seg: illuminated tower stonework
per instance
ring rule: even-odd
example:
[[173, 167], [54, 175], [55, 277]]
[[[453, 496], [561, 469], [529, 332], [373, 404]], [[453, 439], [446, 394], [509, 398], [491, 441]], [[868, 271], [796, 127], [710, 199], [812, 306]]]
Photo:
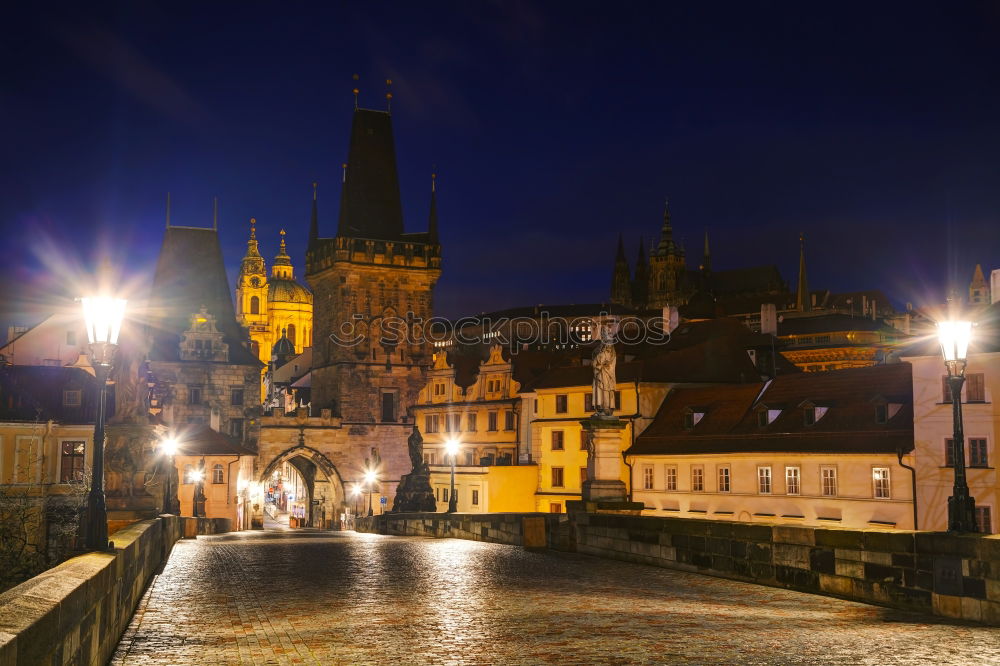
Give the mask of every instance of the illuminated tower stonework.
[[344, 170], [337, 236], [330, 238], [320, 237], [314, 208], [305, 274], [315, 296], [313, 361], [311, 379], [313, 410], [329, 409], [362, 434], [365, 424], [406, 422], [408, 408], [415, 403], [431, 361], [430, 344], [415, 334], [433, 313], [432, 291], [440, 275], [441, 252], [437, 236], [436, 196], [432, 188], [431, 210], [428, 232], [406, 233], [404, 229], [390, 113], [355, 108], [347, 163]]
[[685, 302], [685, 279], [686, 265], [684, 249], [675, 242], [673, 237], [669, 205], [665, 204], [663, 224], [659, 244], [650, 252], [649, 263], [648, 307], [656, 308]]

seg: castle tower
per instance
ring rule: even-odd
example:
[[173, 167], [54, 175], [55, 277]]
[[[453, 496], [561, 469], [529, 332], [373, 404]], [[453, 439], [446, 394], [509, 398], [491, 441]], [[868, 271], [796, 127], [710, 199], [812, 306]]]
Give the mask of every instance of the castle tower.
[[648, 307], [660, 308], [666, 305], [676, 305], [683, 302], [684, 275], [686, 270], [684, 251], [673, 239], [669, 202], [665, 202], [664, 216], [659, 244], [651, 253], [649, 261], [649, 286]]
[[293, 265], [287, 251], [285, 239], [286, 232], [283, 228], [280, 232], [279, 250], [272, 265], [271, 277], [268, 281], [268, 321], [271, 338], [271, 344], [275, 344], [280, 338], [286, 336], [293, 346], [296, 353], [300, 353], [307, 347], [311, 347], [313, 303], [313, 294], [295, 280]]
[[632, 285], [630, 271], [625, 254], [622, 235], [619, 234], [618, 244], [611, 286], [611, 302], [613, 303], [627, 306], [631, 304], [632, 298]]
[[987, 284], [980, 264], [976, 264], [974, 274], [969, 286], [969, 298], [968, 302], [971, 304], [990, 304], [991, 300], [990, 289]]
[[364, 424], [402, 424], [424, 383], [425, 372], [431, 362], [429, 343], [419, 336], [420, 326], [431, 318], [433, 310], [432, 291], [440, 275], [441, 254], [436, 235], [436, 193], [432, 190], [431, 232], [405, 233], [404, 229], [390, 112], [356, 108], [353, 117], [348, 157], [344, 173], [337, 236], [322, 239], [318, 230], [307, 251], [306, 276], [316, 298], [311, 386], [313, 409], [332, 409], [360, 435], [368, 431]]

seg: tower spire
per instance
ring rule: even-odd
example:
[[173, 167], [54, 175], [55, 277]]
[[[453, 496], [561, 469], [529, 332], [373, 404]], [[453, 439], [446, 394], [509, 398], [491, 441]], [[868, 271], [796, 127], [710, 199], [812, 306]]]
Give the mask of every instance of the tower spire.
[[355, 83], [352, 91], [354, 96], [354, 109], [356, 110], [360, 107], [358, 106], [359, 86], [359, 78], [360, 78], [358, 74], [353, 74], [352, 78]]
[[393, 96], [391, 92], [392, 79], [386, 79], [386, 95], [385, 93], [386, 101], [386, 108], [387, 112], [391, 112], [391, 101]]
[[797, 309], [801, 312], [811, 311], [811, 296], [808, 288], [804, 250], [804, 234], [800, 232], [800, 248], [799, 271], [796, 304]]
[[658, 248], [658, 254], [664, 255], [674, 254], [676, 247], [672, 234], [671, 216], [669, 206], [669, 200], [665, 199], [663, 218], [663, 224], [661, 228], [661, 236]]
[[171, 199], [169, 190], [166, 195], [166, 228], [170, 228]]
[[317, 182], [312, 182], [313, 194], [308, 243], [308, 249], [313, 249], [319, 237], [318, 226]]
[[428, 229], [428, 235], [429, 241], [433, 244], [439, 244], [438, 218], [436, 199], [436, 173], [431, 173], [431, 196]]
[[611, 302], [616, 304], [625, 305], [630, 305], [632, 300], [632, 285], [631, 274], [625, 254], [623, 239], [622, 234], [619, 233], [618, 243], [611, 286]]
[[711, 269], [711, 264], [709, 244], [709, 236], [706, 228], [704, 236], [704, 245], [702, 263], [701, 267], [703, 272], [708, 273]]

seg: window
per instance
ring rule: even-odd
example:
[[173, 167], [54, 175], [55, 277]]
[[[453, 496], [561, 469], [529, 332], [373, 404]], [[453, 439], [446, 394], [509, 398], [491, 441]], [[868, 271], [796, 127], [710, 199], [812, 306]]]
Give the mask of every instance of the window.
[[988, 467], [987, 439], [983, 438], [972, 438], [969, 440], [970, 450], [970, 467]]
[[70, 346], [74, 346], [77, 344], [76, 339], [76, 331], [66, 331], [66, 345]]
[[533, 398], [533, 413], [538, 415], [538, 411], [539, 401], [536, 397], [534, 400]]
[[239, 440], [243, 440], [244, 430], [244, 419], [240, 418], [234, 418], [229, 420], [229, 431], [231, 436]]
[[447, 502], [449, 501], [449, 488], [443, 488], [442, 491], [442, 500], [440, 501]]
[[772, 481], [771, 466], [760, 466], [758, 469], [758, 494], [770, 494], [772, 491]]
[[470, 413], [466, 415], [467, 429], [468, 432], [477, 432], [477, 421], [475, 413]]
[[395, 411], [395, 393], [386, 391], [381, 394], [381, 422], [393, 422], [396, 420]]
[[551, 433], [551, 450], [564, 450], [564, 431], [560, 430], [553, 430]]
[[511, 410], [507, 410], [505, 413], [505, 425], [504, 430], [511, 431], [516, 429], [515, 416], [514, 412]]
[[876, 424], [885, 424], [888, 419], [888, 406], [885, 404], [877, 404], [875, 407], [875, 420]]
[[194, 405], [198, 405], [202, 404], [202, 388], [199, 386], [190, 386], [188, 389], [188, 404]]
[[689, 411], [684, 414], [684, 428], [689, 430], [694, 428], [695, 422], [694, 413]]
[[584, 430], [581, 430], [580, 435], [580, 450], [585, 451], [589, 450], [588, 447], [590, 433]]
[[563, 487], [564, 483], [563, 468], [559, 467], [553, 467], [551, 470], [551, 483], [552, 487]]
[[445, 384], [442, 382], [436, 382], [433, 387], [433, 394], [436, 396], [445, 396]]
[[244, 406], [244, 389], [240, 388], [233, 388], [231, 392], [231, 406]]
[[654, 469], [652, 465], [644, 465], [642, 470], [643, 482], [643, 490], [652, 490], [654, 486]]
[[286, 336], [290, 342], [294, 345], [296, 345], [296, 328], [294, 324], [288, 324], [286, 332]]
[[830, 497], [837, 495], [837, 471], [835, 467], [821, 467], [821, 485], [822, 495]]
[[193, 483], [193, 479], [192, 477], [194, 470], [192, 464], [187, 464], [184, 466], [183, 483], [188, 484]]
[[589, 413], [594, 411], [593, 398], [593, 393], [587, 393], [584, 397], [585, 407], [584, 411]]
[[549, 513], [562, 513], [562, 507], [561, 503], [556, 503], [550, 503]]
[[667, 466], [665, 469], [665, 490], [670, 491], [677, 491], [677, 468], [674, 466]]
[[800, 488], [800, 467], [785, 467], [785, 492], [789, 495], [799, 495], [801, 491]]
[[260, 305], [260, 301], [258, 296], [252, 296], [250, 300], [250, 314], [259, 314]]
[[60, 482], [64, 483], [83, 480], [85, 456], [85, 449], [86, 445], [84, 441], [63, 441], [61, 445]]
[[584, 483], [588, 481], [589, 478], [588, 473], [588, 467], [580, 467], [580, 474], [581, 488]]
[[811, 426], [815, 424], [816, 420], [816, 411], [815, 407], [806, 407], [804, 410], [804, 425]]
[[621, 391], [616, 390], [614, 393], [614, 410], [621, 410]]
[[424, 463], [430, 465], [434, 464], [434, 453], [430, 452], [423, 452], [423, 459]]
[[890, 485], [889, 468], [885, 467], [876, 467], [872, 469], [873, 487], [873, 496], [878, 499], [890, 499]]
[[704, 491], [704, 469], [700, 466], [692, 466], [692, 479], [691, 490], [694, 492], [700, 492]]
[[445, 414], [445, 422], [446, 432], [453, 433], [461, 432], [461, 414]]
[[566, 413], [568, 410], [568, 398], [566, 394], [555, 395], [555, 401], [556, 405], [555, 409], [556, 413]]
[[729, 467], [718, 467], [718, 492], [730, 492], [731, 488], [731, 473]]
[[954, 440], [948, 437], [945, 441], [945, 467], [953, 467], [955, 464], [955, 449]]
[[474, 507], [479, 505], [479, 489], [472, 489], [471, 494], [471, 503]]
[[68, 389], [63, 391], [63, 406], [70, 407], [79, 407], [81, 404], [82, 394], [82, 390], [78, 389]]
[[978, 532], [984, 534], [992, 534], [991, 507], [987, 506], [977, 506], [975, 509], [975, 517]]
[[965, 398], [966, 402], [985, 402], [985, 396], [984, 375], [981, 373], [966, 374], [965, 391], [966, 395]]
[[769, 423], [767, 410], [758, 410], [757, 415], [757, 423], [758, 427], [766, 427]]
[[224, 472], [223, 465], [219, 464], [214, 464], [212, 471], [212, 483], [216, 484], [220, 484], [224, 482]]
[[425, 415], [425, 433], [434, 433], [438, 432], [438, 415]]
[[490, 411], [488, 414], [488, 431], [492, 432], [496, 432], [498, 430], [497, 423], [497, 411]]

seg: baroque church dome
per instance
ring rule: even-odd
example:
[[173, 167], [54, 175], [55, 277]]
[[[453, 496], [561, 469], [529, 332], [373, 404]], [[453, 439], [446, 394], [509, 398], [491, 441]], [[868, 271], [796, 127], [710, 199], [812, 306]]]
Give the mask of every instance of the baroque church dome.
[[303, 303], [307, 303], [311, 304], [313, 301], [313, 296], [305, 287], [294, 280], [277, 278], [271, 278], [268, 281], [268, 302]]

